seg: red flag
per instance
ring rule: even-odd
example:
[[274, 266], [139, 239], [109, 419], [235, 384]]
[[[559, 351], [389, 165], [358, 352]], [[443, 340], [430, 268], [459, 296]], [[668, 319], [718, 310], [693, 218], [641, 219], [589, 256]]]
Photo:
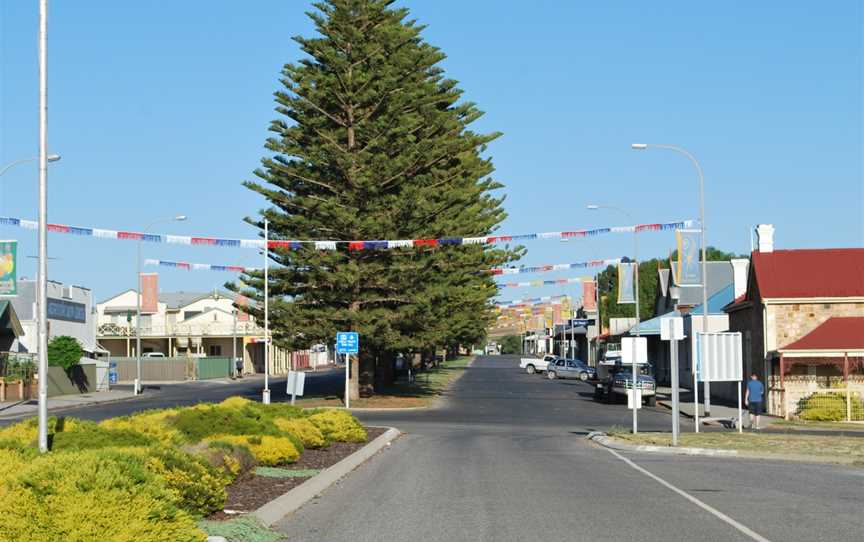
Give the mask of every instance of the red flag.
[[236, 299], [236, 303], [238, 307], [242, 307], [238, 310], [237, 316], [237, 320], [243, 322], [249, 321], [249, 314], [242, 309], [243, 307], [247, 307], [249, 302], [248, 298], [242, 295], [238, 295]]

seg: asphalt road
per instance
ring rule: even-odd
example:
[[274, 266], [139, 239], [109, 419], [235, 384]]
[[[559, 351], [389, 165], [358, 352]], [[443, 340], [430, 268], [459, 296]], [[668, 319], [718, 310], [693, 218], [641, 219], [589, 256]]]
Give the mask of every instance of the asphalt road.
[[[358, 413], [367, 424], [396, 426], [408, 434], [277, 526], [292, 541], [454, 541], [605, 540], [626, 541], [679, 540], [767, 540], [789, 542], [816, 540], [864, 540], [862, 512], [864, 469], [767, 461], [615, 455], [588, 442], [583, 436], [590, 430], [630, 425], [631, 416], [625, 405], [608, 405], [592, 402], [590, 386], [578, 382], [551, 381], [519, 372], [515, 356], [481, 357], [454, 386], [439, 409], [423, 411]], [[668, 429], [672, 419], [666, 410], [645, 408], [640, 413], [641, 429]]]
[[[118, 416], [128, 415], [142, 410], [192, 405], [203, 402], [219, 402], [230, 396], [242, 396], [254, 400], [261, 400], [264, 381], [262, 376], [254, 376], [230, 381], [216, 380], [164, 385], [147, 385], [142, 398], [97, 404], [63, 411], [61, 415], [96, 421]], [[307, 395], [322, 395], [340, 392], [343, 386], [344, 370], [327, 370], [316, 373], [306, 373], [305, 390]], [[286, 390], [286, 376], [270, 378], [271, 401], [280, 402], [289, 400]], [[24, 417], [0, 420], [0, 426], [7, 425], [23, 418]]]

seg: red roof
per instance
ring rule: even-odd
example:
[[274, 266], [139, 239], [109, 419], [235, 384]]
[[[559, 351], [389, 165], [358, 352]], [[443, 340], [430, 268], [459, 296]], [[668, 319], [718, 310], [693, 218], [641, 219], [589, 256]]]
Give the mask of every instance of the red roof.
[[864, 248], [852, 248], [850, 249], [813, 249], [779, 250], [771, 252], [762, 252], [754, 251], [751, 256], [751, 261], [762, 298], [864, 297]]
[[781, 349], [781, 351], [790, 350], [864, 350], [864, 317], [832, 317], [805, 336]]

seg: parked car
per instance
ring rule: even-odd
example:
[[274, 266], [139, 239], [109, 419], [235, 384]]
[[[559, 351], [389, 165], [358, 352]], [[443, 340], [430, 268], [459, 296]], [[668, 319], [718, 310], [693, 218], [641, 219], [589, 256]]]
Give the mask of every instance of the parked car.
[[164, 353], [160, 352], [146, 352], [142, 354], [142, 357], [149, 358], [164, 358], [166, 357]]
[[[620, 358], [613, 360], [605, 360], [598, 364], [598, 381], [595, 386], [594, 399], [598, 401], [603, 400], [610, 402], [614, 400], [627, 397], [629, 391], [633, 386], [633, 378], [630, 364], [622, 365]], [[636, 380], [637, 389], [641, 390], [642, 401], [649, 406], [656, 406], [656, 381], [651, 374], [652, 366], [648, 363], [640, 363], [639, 368], [639, 373]]]
[[577, 359], [563, 359], [559, 358], [554, 363], [550, 363], [547, 368], [547, 376], [551, 381], [557, 378], [568, 379], [577, 379], [584, 381], [596, 378], [596, 370], [581, 360]]
[[520, 368], [525, 370], [529, 374], [541, 373], [547, 370], [547, 365], [551, 362], [557, 361], [558, 356], [546, 354], [543, 358], [521, 358], [520, 363]]

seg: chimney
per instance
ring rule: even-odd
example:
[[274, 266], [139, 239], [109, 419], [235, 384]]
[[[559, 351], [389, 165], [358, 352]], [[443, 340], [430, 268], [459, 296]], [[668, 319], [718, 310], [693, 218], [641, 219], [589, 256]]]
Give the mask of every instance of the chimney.
[[747, 292], [747, 288], [748, 271], [749, 265], [749, 260], [745, 259], [732, 259], [730, 262], [733, 268], [733, 299], [736, 299]]
[[769, 224], [761, 224], [756, 227], [756, 231], [758, 240], [758, 252], [767, 253], [773, 252], [774, 244], [774, 233], [775, 229], [773, 225]]

